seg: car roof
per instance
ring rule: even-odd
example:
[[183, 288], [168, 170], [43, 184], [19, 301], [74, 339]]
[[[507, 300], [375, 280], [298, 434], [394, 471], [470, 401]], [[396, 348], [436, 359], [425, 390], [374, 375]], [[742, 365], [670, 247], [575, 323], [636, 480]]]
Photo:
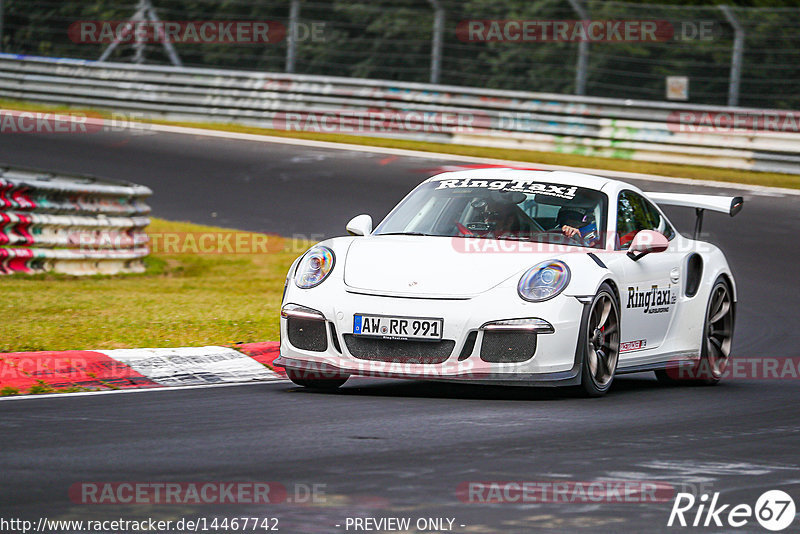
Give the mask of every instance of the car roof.
[[623, 187], [632, 187], [627, 184], [616, 180], [582, 173], [561, 171], [528, 170], [502, 167], [485, 168], [445, 172], [432, 176], [423, 183], [448, 179], [458, 179], [477, 178], [489, 180], [494, 179], [500, 180], [515, 179], [530, 179], [550, 183], [577, 186], [597, 190], [602, 190], [608, 186], [612, 189]]

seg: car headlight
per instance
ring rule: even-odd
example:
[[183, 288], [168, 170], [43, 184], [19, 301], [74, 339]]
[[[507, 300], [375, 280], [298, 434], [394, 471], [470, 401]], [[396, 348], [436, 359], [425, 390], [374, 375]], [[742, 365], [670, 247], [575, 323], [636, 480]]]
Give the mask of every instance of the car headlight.
[[570, 271], [568, 267], [564, 262], [557, 260], [549, 260], [536, 265], [524, 273], [520, 279], [518, 285], [518, 294], [525, 300], [533, 302], [540, 302], [553, 298], [562, 292], [566, 287], [570, 280]]
[[295, 275], [295, 284], [300, 288], [305, 289], [312, 288], [322, 283], [332, 270], [334, 266], [335, 260], [333, 251], [327, 247], [318, 245], [311, 248], [302, 258], [297, 268]]

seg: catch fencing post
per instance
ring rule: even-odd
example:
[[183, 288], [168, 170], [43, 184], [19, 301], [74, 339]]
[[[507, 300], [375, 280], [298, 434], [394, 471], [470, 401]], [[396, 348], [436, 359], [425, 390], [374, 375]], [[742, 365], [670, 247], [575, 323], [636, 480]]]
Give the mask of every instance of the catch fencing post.
[[[128, 20], [134, 23], [138, 21], [149, 20], [155, 23], [159, 23], [160, 21], [150, 0], [139, 0], [137, 6], [137, 10]], [[165, 37], [160, 41], [166, 52], [171, 62], [174, 66], [183, 67], [182, 62], [177, 52], [171, 42]], [[134, 62], [138, 64], [143, 64], [145, 60], [144, 54], [145, 50], [145, 43], [137, 39], [134, 43]], [[97, 62], [105, 62], [119, 45], [121, 41], [114, 40], [104, 51]]]
[[[133, 46], [134, 50], [134, 56], [133, 60], [135, 64], [140, 64], [144, 63], [145, 58], [144, 54], [145, 50], [145, 45], [144, 41], [139, 39], [136, 35], [137, 32], [134, 32], [134, 42]], [[147, 4], [146, 0], [139, 0], [137, 12], [142, 17], [146, 17]]]
[[434, 10], [434, 21], [432, 31], [431, 65], [430, 72], [430, 83], [438, 84], [440, 80], [443, 40], [443, 35], [445, 23], [445, 10], [442, 6], [440, 0], [429, 0]]
[[[162, 44], [172, 64], [179, 67], [183, 66], [179, 56], [173, 45], [165, 35]], [[147, 5], [146, 12], [148, 18], [151, 22], [158, 23], [160, 20], [155, 12], [154, 8], [149, 0], [145, 0]]]
[[298, 33], [298, 22], [300, 11], [300, 0], [291, 0], [290, 9], [288, 34], [287, 47], [286, 65], [285, 69], [287, 73], [294, 73], [296, 65], [296, 37]]
[[3, 45], [3, 40], [4, 18], [4, 0], [0, 0], [0, 52], [2, 52], [4, 48]]
[[[588, 40], [584, 39], [578, 42], [578, 54], [576, 67], [575, 86], [575, 95], [586, 95], [587, 74], [588, 62], [589, 44]], [[579, 0], [569, 0], [569, 2], [581, 21], [588, 21], [589, 17], [587, 12]]]
[[[119, 45], [121, 41], [115, 40], [103, 52], [97, 62], [104, 62], [110, 57], [113, 52]], [[137, 7], [137, 11], [127, 20], [132, 21], [142, 20], [145, 16], [145, 6], [143, 0], [139, 0]], [[137, 50], [137, 54], [140, 52]]]
[[728, 97], [727, 106], [737, 106], [738, 104], [744, 46], [745, 33], [744, 29], [728, 5], [719, 5], [718, 7], [723, 13], [727, 21], [734, 28], [734, 38], [730, 73]]

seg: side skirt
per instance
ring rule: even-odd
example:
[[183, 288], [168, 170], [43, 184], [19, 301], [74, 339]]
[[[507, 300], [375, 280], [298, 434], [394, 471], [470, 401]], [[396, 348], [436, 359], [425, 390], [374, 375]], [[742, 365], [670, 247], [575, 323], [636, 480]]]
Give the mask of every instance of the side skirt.
[[700, 356], [699, 352], [693, 351], [677, 351], [679, 352], [668, 353], [663, 355], [665, 359], [659, 362], [636, 365], [625, 367], [618, 367], [616, 374], [628, 374], [642, 372], [663, 370], [679, 368], [685, 365], [691, 365], [697, 362]]

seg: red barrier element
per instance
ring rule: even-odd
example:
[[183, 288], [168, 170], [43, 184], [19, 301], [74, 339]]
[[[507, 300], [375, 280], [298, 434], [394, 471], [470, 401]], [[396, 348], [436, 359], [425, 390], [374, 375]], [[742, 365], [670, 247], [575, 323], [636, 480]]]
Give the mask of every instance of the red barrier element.
[[238, 351], [243, 353], [268, 367], [280, 375], [285, 377], [286, 373], [284, 368], [273, 365], [274, 360], [278, 358], [280, 346], [278, 342], [262, 342], [260, 343], [238, 344], [233, 348]]
[[13, 207], [12, 201], [8, 199], [7, 196], [10, 192], [14, 186], [14, 184], [10, 182], [6, 182], [0, 179], [0, 209], [4, 210]]
[[98, 389], [119, 389], [153, 387], [161, 387], [160, 385], [137, 372], [126, 364], [117, 361], [101, 353], [90, 351], [44, 351], [0, 354], [0, 388], [11, 387], [23, 392], [33, 386], [44, 384], [56, 390], [75, 387]]
[[25, 239], [25, 245], [30, 245], [34, 243], [34, 239], [30, 232], [29, 233], [29, 228], [32, 222], [32, 218], [28, 215], [18, 214], [19, 220], [17, 224], [14, 228], [17, 234]]
[[[32, 223], [32, 218], [28, 215], [18, 213], [14, 215], [10, 215], [6, 213], [0, 212], [0, 245], [8, 245], [11, 241], [11, 235], [15, 235], [15, 245], [21, 246], [33, 244], [34, 239], [30, 232], [29, 228]], [[20, 243], [19, 238], [25, 239]]]
[[[0, 212], [0, 245], [5, 245], [9, 243], [10, 239], [6, 232], [13, 230], [12, 228], [6, 229], [9, 225], [11, 219], [6, 213]], [[1, 191], [0, 192], [0, 202], [3, 202]]]
[[34, 254], [33, 250], [21, 248], [9, 249], [0, 248], [0, 274], [12, 274], [16, 272], [27, 273], [32, 272], [28, 262], [34, 258]]
[[29, 195], [29, 188], [25, 187], [13, 189], [11, 193], [11, 199], [14, 204], [16, 204], [17, 209], [22, 210], [33, 210], [38, 206]]

